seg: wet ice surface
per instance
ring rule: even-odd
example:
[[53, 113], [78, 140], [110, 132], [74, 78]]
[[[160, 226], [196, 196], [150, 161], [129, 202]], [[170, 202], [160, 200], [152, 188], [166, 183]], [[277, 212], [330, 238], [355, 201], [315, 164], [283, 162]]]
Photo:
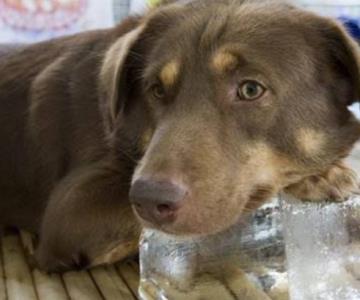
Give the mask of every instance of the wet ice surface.
[[292, 300], [360, 300], [360, 197], [355, 197], [344, 203], [307, 203], [286, 196], [286, 201], [282, 201], [282, 214], [287, 257], [290, 295]]
[[[255, 300], [278, 299], [287, 299], [287, 284], [284, 255], [285, 251], [279, 222], [280, 216], [277, 204], [273, 203], [264, 206], [246, 220], [242, 220], [239, 224], [219, 234], [201, 238], [183, 239], [151, 230], [144, 231], [140, 248], [141, 285], [139, 291], [142, 299], [180, 300], [184, 299], [229, 300], [240, 299]], [[269, 295], [284, 294], [284, 298], [270, 298]]]
[[[302, 202], [287, 196], [281, 198], [281, 210], [275, 201], [262, 207], [246, 220], [219, 234], [202, 238], [184, 239], [149, 230], [144, 231], [140, 248], [141, 283], [139, 291], [143, 300], [196, 300], [200, 299], [213, 300], [232, 300], [236, 299], [257, 300], [289, 300], [288, 288], [292, 300], [360, 300], [360, 197], [355, 197], [344, 203], [318, 203]], [[287, 264], [284, 258], [286, 248]]]

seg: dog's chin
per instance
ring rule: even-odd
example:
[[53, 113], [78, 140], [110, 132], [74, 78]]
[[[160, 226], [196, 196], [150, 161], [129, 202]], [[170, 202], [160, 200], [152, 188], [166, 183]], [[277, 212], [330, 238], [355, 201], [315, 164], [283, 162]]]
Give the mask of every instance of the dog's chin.
[[165, 234], [176, 236], [180, 238], [198, 237], [205, 236], [213, 235], [225, 231], [233, 226], [237, 223], [241, 221], [241, 216], [236, 217], [234, 222], [223, 224], [217, 224], [217, 226], [208, 222], [204, 222], [204, 226], [192, 226], [190, 222], [188, 223], [182, 224], [175, 222], [170, 224], [160, 225], [152, 223], [142, 218], [137, 214], [136, 215], [143, 228], [153, 230], [159, 231]]

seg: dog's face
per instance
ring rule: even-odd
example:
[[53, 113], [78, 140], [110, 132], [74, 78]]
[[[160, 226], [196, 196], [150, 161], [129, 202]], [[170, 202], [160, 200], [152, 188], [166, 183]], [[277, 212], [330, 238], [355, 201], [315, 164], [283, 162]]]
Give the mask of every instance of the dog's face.
[[123, 123], [144, 153], [134, 172], [131, 195], [136, 213], [144, 224], [174, 234], [201, 234], [219, 231], [236, 222], [241, 214], [259, 205], [282, 189], [306, 177], [319, 172], [346, 155], [360, 134], [359, 125], [347, 108], [355, 100], [359, 93], [359, 50], [341, 27], [332, 21], [285, 5], [259, 4], [243, 1], [198, 1], [193, 4], [167, 6], [152, 14], [142, 25], [122, 40], [122, 45], [128, 47], [126, 54], [121, 56], [121, 71], [117, 70], [120, 89], [116, 94], [114, 108], [116, 118], [114, 122], [115, 132], [124, 132]]

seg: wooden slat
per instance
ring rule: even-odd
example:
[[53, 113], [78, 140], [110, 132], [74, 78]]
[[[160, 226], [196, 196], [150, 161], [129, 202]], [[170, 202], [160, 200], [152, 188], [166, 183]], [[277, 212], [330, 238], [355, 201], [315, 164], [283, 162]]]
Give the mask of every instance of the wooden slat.
[[1, 237], [1, 231], [0, 234], [0, 300], [6, 300], [6, 296], [5, 279], [3, 265], [2, 249], [1, 244], [2, 246]]
[[138, 296], [139, 277], [139, 273], [135, 271], [135, 263], [131, 261], [127, 262], [121, 263], [116, 266], [119, 273], [130, 289], [134, 295]]
[[[63, 284], [60, 276], [56, 274], [48, 275], [40, 271], [35, 269], [32, 273], [36, 291], [38, 296], [39, 300], [44, 300], [48, 299], [55, 300], [68, 300], [69, 298], [66, 290]], [[26, 256], [30, 257], [30, 256], [34, 255], [35, 249], [33, 236], [27, 232], [21, 230], [20, 237], [24, 251]]]
[[[48, 299], [55, 300], [69, 300], [65, 287], [62, 282], [60, 276], [56, 274], [48, 275], [40, 271], [35, 269], [32, 273], [36, 291], [38, 296], [39, 300], [44, 300]], [[27, 232], [21, 230], [20, 237], [25, 254], [29, 257], [34, 255], [35, 249], [33, 236]]]
[[23, 231], [21, 231], [20, 234], [20, 238], [22, 242], [23, 247], [26, 255], [34, 255], [34, 248], [33, 237], [30, 233]]
[[38, 270], [34, 270], [33, 273], [34, 279], [39, 300], [45, 300], [49, 299], [54, 300], [66, 300], [70, 299], [64, 286], [59, 275], [55, 274], [49, 275], [43, 273]]
[[[135, 300], [137, 292], [139, 277], [136, 271], [138, 267], [136, 263], [128, 263], [120, 265], [120, 271], [113, 266], [92, 269], [91, 271], [75, 272], [70, 272], [66, 273], [61, 276], [56, 274], [50, 275], [44, 273], [36, 269], [31, 271], [28, 260], [34, 252], [34, 246], [33, 237], [24, 231], [19, 234], [13, 233], [5, 235], [2, 242], [0, 234], [0, 300], [100, 300], [104, 299], [115, 300]], [[3, 253], [4, 259], [2, 265], [2, 257], [1, 249]], [[8, 294], [5, 292], [9, 290]]]
[[6, 278], [6, 285], [8, 297], [8, 300], [36, 300], [37, 296], [34, 288], [31, 274], [25, 258], [19, 237], [15, 235], [4, 235], [2, 242], [2, 246], [4, 262], [4, 270]]
[[72, 300], [99, 300], [103, 298], [98, 291], [91, 278], [85, 270], [80, 272], [70, 272], [63, 274], [63, 278], [69, 295]]
[[106, 299], [131, 300], [135, 299], [131, 292], [130, 292], [128, 288], [113, 266], [108, 267], [96, 268], [90, 271], [98, 287], [105, 298]]

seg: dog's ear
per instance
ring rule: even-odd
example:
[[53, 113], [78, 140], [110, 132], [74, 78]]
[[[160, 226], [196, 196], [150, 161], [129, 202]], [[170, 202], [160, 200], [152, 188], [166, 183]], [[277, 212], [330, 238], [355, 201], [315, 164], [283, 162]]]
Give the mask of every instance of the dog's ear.
[[131, 101], [127, 101], [136, 93], [140, 93], [142, 87], [138, 85], [142, 77], [142, 73], [148, 60], [147, 56], [151, 51], [159, 37], [161, 37], [164, 31], [167, 30], [176, 23], [176, 19], [183, 17], [182, 11], [183, 7], [176, 4], [163, 7], [156, 10], [143, 18], [136, 28], [128, 32], [119, 38], [107, 51], [102, 65], [100, 77], [100, 92], [103, 99], [103, 111], [106, 111], [108, 121], [107, 127], [111, 130], [118, 116], [126, 110], [128, 103], [131, 107]]
[[325, 52], [327, 55], [326, 63], [329, 63], [331, 67], [337, 75], [336, 81], [341, 85], [344, 90], [342, 102], [345, 101], [347, 106], [352, 104], [360, 99], [360, 47], [340, 23], [334, 20], [326, 18], [317, 17], [318, 22], [316, 22], [317, 30], [321, 35], [320, 42], [322, 47], [325, 47]]
[[124, 80], [120, 77], [125, 76], [125, 65], [132, 48], [140, 36], [144, 29], [144, 25], [140, 25], [123, 35], [108, 49], [105, 55], [101, 70], [100, 79], [100, 85], [101, 95], [103, 99], [104, 110], [105, 110], [108, 118], [110, 118], [110, 123], [113, 123], [116, 118], [121, 106], [121, 102], [124, 101], [125, 95], [120, 95], [126, 91], [121, 91], [120, 83]]

